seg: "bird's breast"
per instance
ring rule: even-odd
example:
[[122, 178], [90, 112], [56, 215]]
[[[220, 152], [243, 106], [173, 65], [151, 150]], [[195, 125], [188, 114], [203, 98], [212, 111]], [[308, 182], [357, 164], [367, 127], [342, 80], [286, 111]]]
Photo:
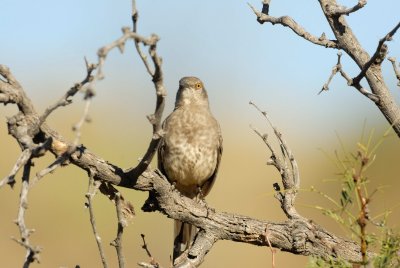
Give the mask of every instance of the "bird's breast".
[[214, 172], [217, 164], [218, 142], [220, 133], [218, 124], [209, 111], [204, 112], [190, 111], [174, 111], [167, 120], [164, 129], [164, 167], [168, 177], [172, 181], [183, 186], [199, 186], [209, 179]]

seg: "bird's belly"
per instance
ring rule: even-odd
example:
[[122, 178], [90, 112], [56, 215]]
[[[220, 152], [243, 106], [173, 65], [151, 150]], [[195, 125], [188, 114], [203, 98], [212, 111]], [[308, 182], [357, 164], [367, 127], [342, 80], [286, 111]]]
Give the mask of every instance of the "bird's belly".
[[169, 152], [166, 157], [164, 165], [168, 178], [172, 181], [183, 186], [200, 186], [211, 177], [215, 170], [217, 161], [217, 152], [210, 147], [196, 146], [191, 146], [188, 144], [184, 144], [184, 146], [180, 146], [168, 148]]

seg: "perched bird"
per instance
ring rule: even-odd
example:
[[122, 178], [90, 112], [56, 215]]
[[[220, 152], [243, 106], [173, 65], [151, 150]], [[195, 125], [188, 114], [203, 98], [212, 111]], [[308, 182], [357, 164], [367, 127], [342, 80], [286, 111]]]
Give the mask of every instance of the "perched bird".
[[[164, 136], [158, 151], [158, 165], [159, 169], [180, 192], [187, 197], [197, 199], [205, 197], [209, 192], [216, 178], [222, 152], [222, 138], [219, 124], [210, 111], [207, 93], [201, 80], [195, 77], [184, 77], [179, 82], [179, 88], [177, 93], [174, 111], [167, 117], [163, 123]], [[175, 220], [174, 233], [174, 241], [173, 260], [180, 256], [191, 244], [196, 232], [195, 226]]]

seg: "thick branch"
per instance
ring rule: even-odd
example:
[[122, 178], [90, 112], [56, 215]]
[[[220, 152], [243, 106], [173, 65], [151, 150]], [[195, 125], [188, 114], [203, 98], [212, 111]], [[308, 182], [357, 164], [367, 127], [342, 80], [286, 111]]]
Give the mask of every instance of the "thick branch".
[[[391, 31], [379, 42], [378, 47], [374, 54], [378, 56], [370, 57], [366, 51], [364, 50], [349, 26], [346, 21], [344, 16], [332, 16], [329, 11], [329, 10], [338, 5], [336, 0], [319, 0], [321, 7], [336, 38], [339, 45], [354, 61], [359, 67], [361, 71], [356, 80], [361, 80], [361, 78], [365, 76], [372, 93], [380, 100], [375, 103], [399, 137], [400, 137], [400, 109], [390, 92], [383, 77], [380, 62], [375, 62], [379, 59], [384, 58], [386, 52], [382, 50], [384, 42], [390, 39], [398, 29], [399, 24]], [[352, 84], [358, 85], [353, 82]]]
[[[208, 237], [207, 243], [213, 246], [213, 241], [222, 239], [253, 244], [263, 246], [268, 246], [265, 236], [266, 227], [269, 231], [269, 239], [272, 246], [287, 251], [297, 254], [318, 256], [323, 258], [338, 257], [354, 262], [360, 261], [360, 250], [356, 243], [342, 239], [303, 218], [294, 219], [279, 223], [264, 221], [229, 213], [217, 212], [188, 198], [182, 196], [168, 181], [162, 174], [157, 171], [146, 170], [138, 176], [133, 176], [131, 172], [127, 172], [92, 153], [83, 146], [79, 146], [70, 156], [69, 161], [73, 164], [88, 172], [94, 179], [142, 191], [149, 191], [151, 194], [143, 209], [147, 211], [158, 210], [171, 218], [190, 223], [205, 231]], [[59, 148], [69, 148], [74, 145], [67, 141], [57, 132], [44, 123], [41, 127], [37, 143], [49, 139], [53, 142], [49, 149], [54, 155], [59, 156]], [[22, 120], [27, 116], [38, 119], [39, 115], [33, 108], [28, 116], [21, 114], [20, 120], [8, 125], [11, 131], [22, 125], [28, 129], [34, 126], [36, 120]], [[22, 87], [14, 87], [14, 93], [26, 103], [32, 103], [22, 92]], [[199, 251], [197, 256], [204, 256], [207, 251]], [[204, 249], [208, 250], [211, 248], [205, 246]], [[16, 140], [21, 136], [15, 136]]]

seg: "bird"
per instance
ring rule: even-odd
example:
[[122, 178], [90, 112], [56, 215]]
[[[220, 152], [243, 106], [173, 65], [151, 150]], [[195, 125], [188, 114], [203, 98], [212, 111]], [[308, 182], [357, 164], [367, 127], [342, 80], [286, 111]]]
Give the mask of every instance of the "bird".
[[[182, 195], [195, 200], [200, 201], [209, 193], [216, 179], [221, 160], [222, 150], [223, 151], [221, 130], [218, 122], [212, 114], [209, 105], [208, 95], [203, 83], [198, 77], [183, 77], [179, 82], [179, 88], [176, 95], [175, 106], [173, 111], [164, 121], [162, 125], [163, 131], [163, 137], [160, 145], [158, 149], [158, 168]], [[193, 239], [197, 231], [195, 226], [175, 220], [174, 225], [174, 236], [173, 263], [185, 251], [190, 248]]]

